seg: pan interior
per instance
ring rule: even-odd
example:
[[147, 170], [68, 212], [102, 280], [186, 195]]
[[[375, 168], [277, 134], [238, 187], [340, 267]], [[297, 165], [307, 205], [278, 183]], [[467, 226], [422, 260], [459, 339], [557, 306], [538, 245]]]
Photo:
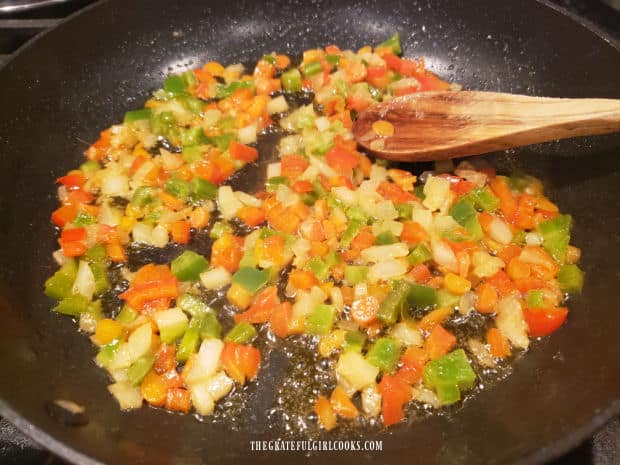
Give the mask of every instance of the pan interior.
[[[271, 392], [288, 360], [283, 355], [275, 355], [238, 421], [205, 422], [148, 408], [124, 414], [106, 390], [107, 376], [91, 362], [95, 350], [70, 320], [50, 313], [51, 302], [42, 295], [42, 284], [54, 267], [50, 254], [57, 246], [48, 218], [56, 203], [53, 180], [80, 162], [84, 148], [97, 137], [98, 131], [121, 119], [124, 112], [139, 106], [168, 73], [214, 59], [225, 63], [250, 62], [271, 51], [297, 54], [304, 49], [335, 43], [348, 49], [383, 40], [400, 31], [406, 55], [425, 56], [429, 67], [443, 77], [471, 89], [570, 97], [620, 97], [620, 55], [612, 46], [558, 12], [532, 0], [518, 4], [476, 0], [466, 2], [368, 1], [270, 1], [257, 8], [254, 2], [173, 2], [162, 0], [112, 1], [99, 4], [37, 41], [0, 70], [0, 101], [4, 102], [0, 130], [0, 233], [4, 246], [0, 251], [0, 349], [2, 414], [18, 420], [46, 444], [78, 463], [88, 462], [164, 464], [172, 463], [289, 462], [289, 453], [258, 455], [250, 451], [250, 439], [277, 439], [264, 413], [272, 404]], [[541, 178], [562, 210], [573, 214], [575, 243], [584, 249], [583, 265], [588, 277], [583, 295], [572, 301], [569, 321], [560, 332], [536, 345], [516, 366], [512, 375], [467, 402], [459, 411], [384, 431], [345, 433], [346, 439], [383, 439], [383, 451], [374, 453], [320, 453], [307, 456], [313, 463], [336, 458], [340, 463], [409, 462], [414, 455], [420, 463], [507, 463], [531, 456], [536, 462], [565, 450], [619, 408], [620, 364], [620, 314], [614, 307], [620, 298], [618, 267], [620, 219], [612, 200], [620, 196], [619, 137], [609, 136], [538, 145], [489, 157], [503, 171], [523, 170]], [[56, 398], [70, 399], [86, 407], [91, 422], [80, 428], [63, 428], [45, 413], [44, 404]]]

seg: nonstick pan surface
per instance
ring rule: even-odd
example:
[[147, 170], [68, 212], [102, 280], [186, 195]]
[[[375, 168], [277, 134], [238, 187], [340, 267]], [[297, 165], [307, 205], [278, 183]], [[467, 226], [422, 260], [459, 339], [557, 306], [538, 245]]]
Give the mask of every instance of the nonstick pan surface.
[[[49, 216], [56, 204], [54, 179], [79, 163], [86, 146], [97, 138], [98, 131], [121, 119], [125, 111], [139, 107], [168, 73], [212, 59], [228, 63], [253, 61], [270, 51], [298, 54], [305, 49], [335, 42], [346, 49], [376, 43], [399, 31], [407, 55], [424, 56], [433, 71], [470, 89], [570, 97], [620, 97], [620, 52], [610, 43], [558, 11], [536, 1], [500, 2], [491, 0], [449, 1], [286, 1], [252, 2], [144, 0], [110, 0], [90, 7], [25, 48], [0, 70], [0, 359], [0, 413], [54, 452], [77, 463], [200, 464], [292, 462], [470, 464], [542, 462], [574, 446], [620, 410], [620, 217], [617, 204], [620, 193], [620, 137], [610, 136], [551, 143], [489, 156], [490, 161], [505, 173], [520, 169], [543, 179], [551, 197], [574, 216], [574, 242], [583, 249], [583, 266], [588, 276], [583, 295], [572, 300], [569, 320], [560, 331], [538, 343], [518, 361], [511, 376], [492, 385], [454, 411], [385, 430], [331, 433], [321, 438], [383, 439], [383, 451], [372, 453], [253, 453], [249, 440], [279, 438], [278, 428], [272, 429], [264, 412], [272, 406], [274, 388], [288, 368], [283, 354], [272, 354], [238, 421], [203, 421], [150, 408], [122, 413], [106, 388], [106, 374], [93, 364], [94, 348], [71, 320], [49, 312], [52, 303], [42, 293], [43, 282], [55, 267], [50, 253], [57, 247]], [[48, 415], [45, 405], [58, 397], [86, 406], [89, 423], [81, 427], [65, 427]], [[235, 182], [252, 191], [258, 177], [256, 168]]]

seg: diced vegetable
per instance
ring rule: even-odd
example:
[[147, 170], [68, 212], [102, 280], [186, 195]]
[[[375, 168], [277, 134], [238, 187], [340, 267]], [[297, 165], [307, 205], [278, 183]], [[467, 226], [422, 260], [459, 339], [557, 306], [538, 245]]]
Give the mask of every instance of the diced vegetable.
[[424, 369], [424, 381], [426, 385], [432, 388], [436, 391], [440, 401], [443, 405], [451, 404], [459, 400], [461, 396], [461, 391], [471, 389], [475, 380], [476, 376], [465, 353], [462, 349], [458, 349], [439, 359], [429, 362]]

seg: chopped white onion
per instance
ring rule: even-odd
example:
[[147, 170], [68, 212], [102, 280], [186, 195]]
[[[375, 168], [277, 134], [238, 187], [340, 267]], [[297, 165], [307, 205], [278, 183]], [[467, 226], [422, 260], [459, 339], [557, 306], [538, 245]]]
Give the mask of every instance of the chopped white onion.
[[91, 300], [96, 287], [94, 275], [87, 261], [80, 261], [72, 290], [73, 294], [79, 294]]
[[227, 285], [230, 284], [232, 277], [230, 273], [224, 267], [218, 267], [213, 269], [206, 271], [200, 274], [200, 281], [203, 286], [207, 289], [218, 289]]
[[243, 207], [243, 205], [238, 199], [230, 186], [221, 186], [218, 190], [218, 196], [217, 201], [221, 214], [224, 219], [232, 219], [236, 214], [239, 209]]
[[267, 103], [266, 110], [267, 114], [271, 115], [277, 113], [283, 113], [288, 111], [289, 107], [285, 97], [281, 95], [272, 99]]
[[443, 266], [449, 270], [454, 272], [458, 272], [458, 262], [454, 253], [452, 249], [444, 241], [437, 239], [433, 239], [431, 242], [431, 247], [433, 259], [440, 265]]
[[430, 176], [426, 182], [423, 190], [425, 197], [423, 201], [424, 206], [432, 211], [439, 210], [443, 207], [450, 195], [450, 181], [446, 178], [434, 176]]
[[257, 124], [252, 124], [241, 128], [238, 131], [238, 138], [240, 143], [245, 144], [251, 144], [257, 141]]
[[505, 245], [510, 244], [513, 238], [513, 234], [510, 228], [507, 223], [500, 219], [495, 216], [490, 223], [488, 232], [491, 238], [498, 242]]
[[279, 162], [275, 163], [271, 163], [267, 165], [266, 174], [267, 179], [274, 177], [282, 176], [281, 175], [281, 164], [282, 163]]
[[398, 243], [373, 246], [367, 248], [361, 251], [361, 258], [366, 262], [371, 262], [376, 263], [391, 259], [405, 257], [409, 254], [409, 249], [406, 243], [400, 242]]
[[372, 284], [382, 280], [387, 280], [399, 277], [406, 273], [408, 269], [408, 263], [406, 259], [402, 258], [403, 259], [389, 259], [375, 264], [369, 267], [367, 278]]
[[499, 301], [496, 307], [497, 315], [495, 320], [497, 327], [510, 341], [513, 345], [519, 348], [527, 349], [529, 345], [528, 330], [526, 322], [524, 320], [521, 305], [518, 296], [511, 295]]
[[376, 383], [369, 385], [362, 389], [361, 397], [362, 405], [362, 409], [366, 415], [373, 417], [379, 415], [381, 411], [381, 405], [382, 397], [377, 387]]
[[140, 390], [139, 386], [133, 386], [130, 382], [127, 381], [123, 382], [118, 382], [108, 386], [108, 389], [118, 402], [121, 409], [126, 410], [138, 408], [142, 406], [143, 399]]

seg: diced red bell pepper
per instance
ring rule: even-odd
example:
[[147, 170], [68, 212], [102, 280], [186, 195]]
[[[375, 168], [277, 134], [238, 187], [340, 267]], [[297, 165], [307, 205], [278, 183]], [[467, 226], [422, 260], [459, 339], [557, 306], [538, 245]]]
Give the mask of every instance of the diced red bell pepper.
[[60, 227], [64, 227], [65, 225], [74, 221], [77, 216], [78, 212], [78, 208], [73, 205], [65, 205], [60, 207], [52, 213], [51, 217], [51, 221], [56, 225]]
[[82, 172], [78, 171], [73, 171], [66, 175], [61, 177], [57, 178], [56, 182], [60, 183], [69, 188], [81, 188], [84, 184], [86, 180], [85, 176]]
[[224, 368], [228, 375], [240, 384], [245, 384], [245, 380], [252, 380], [258, 373], [260, 366], [260, 359], [261, 355], [259, 350], [251, 346], [227, 342], [224, 347], [221, 357], [221, 361]]
[[398, 376], [394, 375], [385, 374], [382, 378], [379, 384], [379, 390], [382, 396], [382, 412], [384, 425], [387, 426], [400, 422], [404, 417], [403, 407], [412, 397], [412, 393], [411, 386]]
[[349, 174], [353, 168], [359, 165], [360, 162], [359, 155], [336, 144], [326, 155], [326, 160], [329, 166], [330, 166], [342, 174]]
[[280, 303], [280, 300], [277, 293], [277, 286], [270, 286], [258, 294], [254, 302], [248, 310], [242, 313], [235, 314], [233, 318], [236, 323], [243, 321], [254, 324], [263, 323], [270, 320], [274, 307]]
[[568, 313], [568, 309], [564, 307], [559, 307], [557, 308], [525, 308], [523, 311], [523, 315], [528, 327], [528, 332], [531, 337], [539, 337], [548, 335], [556, 331], [566, 320]]
[[232, 140], [229, 149], [231, 155], [234, 159], [243, 161], [248, 162], [252, 162], [258, 159], [259, 154], [257, 149], [241, 143]]

